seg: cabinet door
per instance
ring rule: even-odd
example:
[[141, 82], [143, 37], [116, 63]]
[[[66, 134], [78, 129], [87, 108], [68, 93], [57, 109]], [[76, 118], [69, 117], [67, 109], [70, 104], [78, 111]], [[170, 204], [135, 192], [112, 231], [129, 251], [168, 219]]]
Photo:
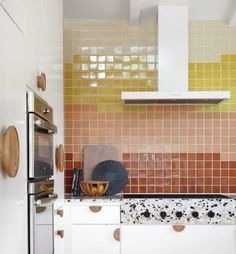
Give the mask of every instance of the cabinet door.
[[224, 253], [231, 254], [236, 254], [236, 226], [204, 225], [191, 225], [185, 227], [184, 231], [180, 232], [177, 232], [173, 230], [172, 226], [153, 225], [128, 226], [122, 226], [121, 233], [121, 254], [128, 254], [132, 253], [139, 254], [143, 253], [154, 254], [158, 253], [163, 254], [204, 254], [220, 254]]
[[53, 236], [52, 225], [36, 225], [36, 254], [52, 254], [53, 252]]
[[115, 239], [113, 233], [114, 235], [114, 231], [119, 227], [116, 225], [72, 225], [72, 254], [86, 254], [90, 253], [109, 254], [120, 254], [120, 242]]
[[24, 30], [25, 14], [25, 0], [0, 0], [0, 3], [11, 18], [15, 23], [21, 32], [25, 31]]
[[[64, 227], [60, 228], [58, 228], [54, 230], [54, 254], [63, 254], [65, 253], [65, 249], [64, 234]], [[61, 234], [58, 233], [61, 232]]]

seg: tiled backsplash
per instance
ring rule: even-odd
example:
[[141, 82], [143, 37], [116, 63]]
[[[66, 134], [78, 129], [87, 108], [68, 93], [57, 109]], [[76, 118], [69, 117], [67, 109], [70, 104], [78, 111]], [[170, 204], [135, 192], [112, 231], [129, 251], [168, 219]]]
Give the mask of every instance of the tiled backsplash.
[[[156, 89], [158, 62], [158, 55], [156, 51], [155, 24], [151, 23], [143, 24], [139, 27], [131, 26], [124, 22], [65, 21], [64, 50], [65, 111], [66, 191], [70, 192], [73, 167], [82, 167], [82, 150], [85, 145], [92, 144], [113, 144], [117, 146], [120, 154], [120, 158], [129, 172], [129, 183], [125, 191], [130, 192], [151, 193], [155, 192], [180, 193], [220, 193], [236, 192], [236, 48], [236, 29], [230, 28], [222, 22], [194, 22], [190, 24], [190, 47], [189, 86], [190, 90], [231, 90], [231, 99], [223, 104], [216, 106], [121, 106], [121, 91], [151, 91]], [[219, 45], [214, 45], [211, 51], [207, 42], [212, 45], [214, 38], [219, 40]], [[218, 35], [224, 36], [224, 41]]]

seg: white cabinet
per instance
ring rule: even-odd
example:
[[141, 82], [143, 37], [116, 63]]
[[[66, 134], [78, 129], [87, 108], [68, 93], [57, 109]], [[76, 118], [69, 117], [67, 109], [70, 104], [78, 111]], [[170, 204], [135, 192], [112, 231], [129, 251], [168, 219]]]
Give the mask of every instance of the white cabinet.
[[114, 254], [120, 254], [120, 242], [114, 238], [114, 234], [115, 230], [119, 229], [119, 225], [72, 225], [72, 254], [86, 254], [91, 253]]
[[6, 12], [10, 17], [15, 24], [22, 33], [24, 32], [25, 16], [25, 0], [0, 0], [0, 3]]
[[24, 37], [14, 23], [0, 5], [0, 90], [0, 130], [1, 134], [5, 131], [8, 126], [12, 125], [16, 126], [18, 132], [20, 144], [20, 163], [18, 172], [15, 178], [7, 177], [0, 165], [0, 187], [1, 185], [0, 198], [1, 202], [0, 209], [0, 253], [6, 253], [10, 254], [21, 253], [27, 253], [27, 183], [27, 174], [26, 170], [27, 166], [26, 161], [26, 131], [25, 98], [25, 80], [24, 61], [25, 57], [24, 50]]
[[171, 225], [123, 225], [121, 229], [121, 254], [128, 254], [132, 253], [139, 254], [143, 253], [154, 254], [158, 253], [163, 254], [204, 254], [236, 254], [236, 225], [230, 225], [225, 226], [217, 225], [187, 225], [182, 232], [176, 232]]
[[79, 204], [73, 203], [75, 204], [67, 204], [66, 207], [68, 210], [66, 222], [67, 225], [65, 233], [65, 239], [66, 249], [65, 253], [70, 254], [86, 254], [91, 253], [114, 254], [120, 254], [120, 204], [101, 204], [93, 203]]
[[64, 246], [64, 237], [65, 229], [64, 231], [65, 219], [65, 213], [64, 204], [55, 202], [57, 203], [54, 204], [54, 254], [63, 254], [65, 253]]

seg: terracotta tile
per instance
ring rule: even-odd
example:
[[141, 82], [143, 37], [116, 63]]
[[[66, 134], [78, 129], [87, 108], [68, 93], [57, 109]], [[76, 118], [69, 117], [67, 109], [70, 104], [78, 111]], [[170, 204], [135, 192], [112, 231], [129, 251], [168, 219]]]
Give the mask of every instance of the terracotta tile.
[[153, 186], [147, 186], [147, 192], [150, 193], [155, 193], [155, 187]]
[[[228, 193], [229, 191], [229, 187], [227, 186], [221, 186], [221, 193]], [[231, 190], [230, 193], [233, 193]], [[235, 189], [236, 191], [236, 188]]]
[[203, 187], [204, 186], [196, 186], [196, 193], [203, 193], [204, 192]]
[[213, 154], [209, 153], [206, 153], [205, 156], [205, 160], [212, 160], [213, 158]]
[[139, 193], [146, 193], [147, 191], [147, 187], [145, 186], [139, 186], [138, 189]]
[[124, 161], [123, 164], [126, 169], [131, 167], [131, 162], [127, 161]]
[[73, 160], [73, 153], [65, 153], [65, 160], [69, 161]]
[[155, 193], [163, 193], [164, 191], [164, 187], [160, 186], [155, 186]]
[[218, 153], [214, 153], [213, 156], [213, 160], [220, 160], [220, 154]]
[[146, 185], [147, 181], [146, 182], [146, 178], [139, 178], [139, 185]]
[[180, 186], [180, 193], [187, 193], [188, 191], [188, 190], [187, 186]]
[[213, 186], [213, 193], [220, 193], [220, 186]]
[[212, 185], [213, 180], [211, 179], [213, 178], [206, 177], [205, 180], [205, 184], [208, 185]]
[[198, 186], [202, 186], [204, 183], [204, 178], [200, 177], [196, 178], [196, 181]]
[[82, 167], [82, 163], [79, 161], [75, 161], [74, 163], [74, 167], [77, 168], [81, 168]]
[[147, 184], [150, 185], [154, 185], [155, 181], [154, 178], [147, 178]]
[[198, 153], [197, 156], [197, 160], [203, 160], [204, 158], [204, 154], [202, 153]]
[[232, 193], [236, 193], [236, 186], [229, 186], [229, 192]]
[[130, 191], [132, 193], [138, 193], [139, 192], [138, 187], [139, 186], [131, 186]]
[[229, 172], [229, 176], [232, 177], [236, 177], [236, 169], [230, 169]]
[[226, 161], [222, 161], [221, 164], [221, 168], [228, 168], [229, 167], [229, 163]]
[[205, 193], [212, 193], [212, 186], [205, 186]]

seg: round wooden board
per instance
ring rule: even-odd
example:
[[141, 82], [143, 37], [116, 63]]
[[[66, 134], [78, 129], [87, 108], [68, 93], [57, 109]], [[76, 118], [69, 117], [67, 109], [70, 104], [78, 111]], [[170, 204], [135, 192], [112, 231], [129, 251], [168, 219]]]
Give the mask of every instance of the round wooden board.
[[3, 137], [2, 144], [2, 167], [3, 169], [9, 177], [15, 177], [17, 174], [19, 168], [20, 154], [20, 147], [18, 134], [17, 129], [13, 126], [9, 126], [6, 131]]
[[60, 144], [56, 149], [56, 167], [58, 171], [63, 172], [64, 168], [64, 149], [62, 144]]

